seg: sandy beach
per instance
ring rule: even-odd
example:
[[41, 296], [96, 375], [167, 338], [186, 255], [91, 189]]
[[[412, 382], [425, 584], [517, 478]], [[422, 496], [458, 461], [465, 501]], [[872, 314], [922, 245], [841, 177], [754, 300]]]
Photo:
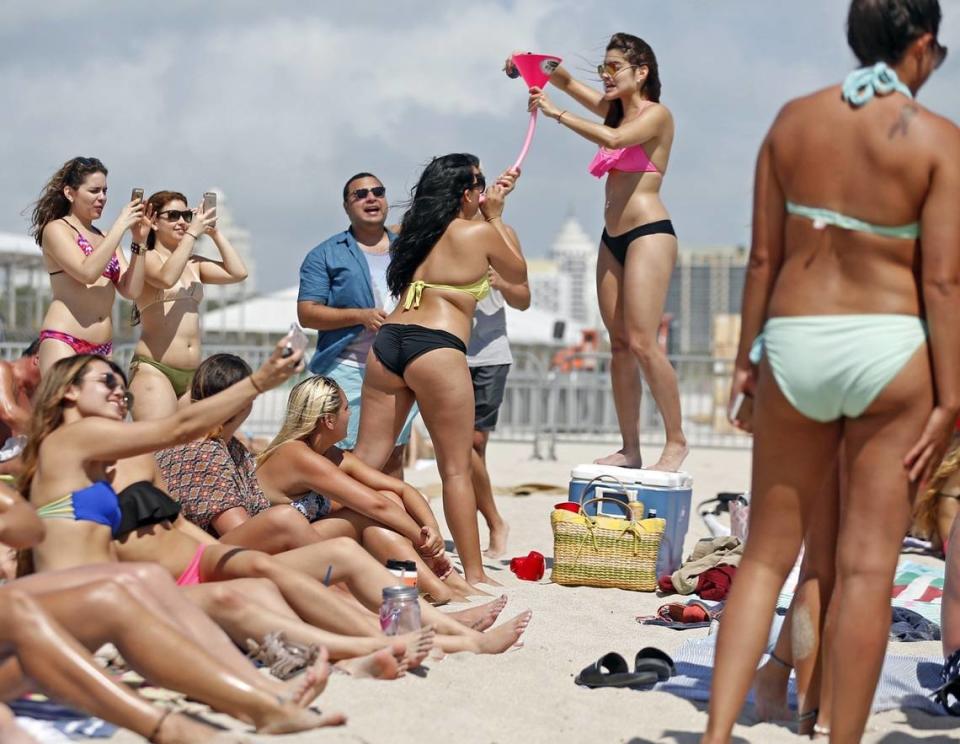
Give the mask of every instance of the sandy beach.
[[[510, 572], [505, 561], [490, 562], [491, 575], [502, 581], [509, 600], [504, 618], [529, 608], [535, 613], [521, 648], [499, 656], [454, 655], [427, 663], [423, 671], [392, 682], [357, 680], [336, 673], [318, 704], [323, 711], [343, 711], [350, 719], [345, 727], [285, 737], [251, 737], [254, 741], [411, 743], [456, 741], [462, 744], [577, 742], [671, 742], [694, 744], [706, 725], [705, 706], [662, 692], [578, 688], [572, 681], [578, 671], [608, 651], [617, 651], [630, 660], [639, 649], [650, 644], [670, 652], [688, 639], [703, 637], [707, 629], [680, 631], [637, 624], [636, 615], [651, 614], [667, 600], [651, 593], [565, 587], [549, 584], [549, 571], [541, 583], [520, 582]], [[493, 481], [498, 487], [533, 481], [566, 485], [571, 465], [592, 460], [610, 446], [560, 445], [557, 461], [530, 461], [530, 445], [492, 443], [488, 455]], [[500, 497], [499, 506], [512, 527], [508, 556], [526, 554], [531, 548], [552, 556], [549, 514], [555, 496]], [[721, 490], [745, 489], [749, 483], [749, 451], [700, 449], [692, 453], [685, 467], [695, 478], [694, 505]], [[896, 709], [871, 717], [865, 742], [957, 742], [956, 720]], [[752, 724], [748, 709], [735, 730], [735, 742], [795, 742], [793, 730], [782, 725]], [[939, 643], [896, 644], [896, 653], [938, 656]], [[435, 469], [408, 471], [408, 479], [422, 488], [439, 481]], [[687, 547], [706, 532], [694, 514]], [[114, 744], [142, 741], [126, 731], [108, 740]]]

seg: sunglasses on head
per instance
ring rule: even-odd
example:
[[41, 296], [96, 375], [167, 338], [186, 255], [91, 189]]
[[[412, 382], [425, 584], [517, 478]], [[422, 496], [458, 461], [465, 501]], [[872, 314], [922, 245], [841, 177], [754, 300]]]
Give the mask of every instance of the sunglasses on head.
[[121, 376], [113, 372], [107, 372], [82, 379], [91, 379], [103, 383], [110, 393], [114, 391], [119, 387], [124, 387], [123, 400], [125, 407], [130, 408], [134, 400], [134, 395], [125, 389], [125, 385]]
[[385, 196], [386, 190], [384, 186], [376, 186], [378, 187], [366, 188], [360, 188], [350, 192], [354, 199], [358, 201], [365, 200], [370, 193], [377, 198], [381, 198]]
[[181, 218], [188, 223], [192, 222], [193, 214], [192, 210], [187, 209], [185, 210], [166, 210], [159, 213], [160, 216], [171, 222], [178, 222]]

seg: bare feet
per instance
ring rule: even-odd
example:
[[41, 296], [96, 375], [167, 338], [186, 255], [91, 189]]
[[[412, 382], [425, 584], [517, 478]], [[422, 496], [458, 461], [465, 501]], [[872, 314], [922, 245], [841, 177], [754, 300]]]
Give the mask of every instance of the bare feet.
[[404, 660], [408, 669], [417, 668], [429, 654], [434, 645], [436, 632], [432, 624], [423, 627], [418, 631], [398, 636], [394, 640], [404, 644]]
[[769, 659], [764, 665], [757, 670], [754, 679], [754, 707], [755, 715], [759, 721], [785, 721], [793, 719], [793, 714], [788, 706], [788, 685], [790, 669]]
[[651, 468], [653, 470], [667, 472], [677, 472], [689, 453], [689, 449], [685, 442], [681, 443], [672, 442], [668, 442], [664, 447], [659, 459], [655, 465]]
[[624, 448], [609, 455], [594, 460], [594, 464], [630, 468], [642, 468], [642, 457], [639, 450], [628, 450]]
[[466, 627], [479, 631], [484, 631], [493, 625], [506, 605], [508, 600], [506, 595], [502, 595], [494, 601], [485, 604], [448, 614]]
[[503, 585], [488, 576], [485, 571], [475, 576], [465, 575], [465, 580], [470, 587], [470, 596], [492, 596], [487, 592], [483, 591], [475, 585], [482, 584], [490, 586], [499, 587]]
[[[250, 744], [250, 740], [239, 732], [225, 731], [206, 724], [189, 717], [175, 713], [169, 713], [162, 721], [159, 729], [151, 740], [155, 744]], [[6, 737], [1, 740], [7, 742]]]
[[520, 638], [528, 626], [532, 617], [532, 611], [528, 610], [522, 613], [511, 620], [498, 627], [481, 634], [477, 644], [477, 652], [487, 654], [499, 654], [515, 646], [521, 645]]
[[275, 735], [293, 733], [330, 726], [338, 726], [346, 723], [346, 716], [340, 713], [321, 715], [307, 709], [302, 708], [291, 702], [284, 704], [265, 716], [262, 720], [255, 722], [257, 733]]
[[344, 660], [337, 664], [338, 668], [357, 678], [370, 678], [384, 680], [392, 680], [404, 675], [408, 667], [406, 659], [406, 644], [401, 641], [394, 641], [388, 647], [362, 657]]
[[328, 660], [329, 655], [326, 647], [321, 647], [316, 662], [301, 674], [284, 685], [290, 694], [287, 699], [303, 708], [308, 707], [325, 689], [329, 679], [330, 667]]
[[508, 536], [510, 531], [509, 525], [502, 519], [497, 523], [489, 526], [489, 546], [483, 553], [488, 557], [494, 559], [502, 557], [506, 553]]

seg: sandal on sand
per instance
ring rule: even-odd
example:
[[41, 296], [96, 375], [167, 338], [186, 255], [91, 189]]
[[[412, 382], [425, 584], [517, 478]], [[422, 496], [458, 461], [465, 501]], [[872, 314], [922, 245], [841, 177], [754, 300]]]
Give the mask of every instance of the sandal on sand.
[[305, 645], [287, 641], [282, 632], [275, 632], [267, 635], [261, 644], [252, 639], [247, 639], [248, 657], [268, 667], [272, 675], [282, 680], [287, 680], [315, 662], [319, 654], [319, 649], [315, 644]]
[[636, 654], [634, 671], [638, 674], [648, 672], [656, 673], [658, 681], [664, 681], [668, 679], [676, 673], [676, 669], [672, 658], [667, 654], [661, 650], [654, 647], [647, 647], [642, 649]]
[[583, 669], [575, 679], [575, 684], [591, 688], [611, 687], [615, 688], [649, 686], [655, 684], [659, 678], [657, 672], [653, 671], [631, 672], [624, 658], [614, 651], [603, 656], [593, 664]]

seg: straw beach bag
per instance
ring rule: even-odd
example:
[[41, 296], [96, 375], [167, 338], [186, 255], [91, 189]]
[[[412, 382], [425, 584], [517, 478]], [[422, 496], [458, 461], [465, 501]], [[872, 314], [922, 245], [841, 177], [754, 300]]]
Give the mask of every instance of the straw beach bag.
[[[615, 499], [597, 498], [583, 502], [579, 514], [557, 508], [551, 515], [551, 524], [554, 536], [554, 560], [551, 578], [557, 584], [616, 588], [639, 591], [655, 591], [657, 587], [656, 565], [666, 520], [656, 518], [637, 521], [628, 507]], [[618, 504], [625, 512], [626, 518], [603, 516], [589, 517], [585, 512], [586, 505], [599, 501], [607, 501]]]

